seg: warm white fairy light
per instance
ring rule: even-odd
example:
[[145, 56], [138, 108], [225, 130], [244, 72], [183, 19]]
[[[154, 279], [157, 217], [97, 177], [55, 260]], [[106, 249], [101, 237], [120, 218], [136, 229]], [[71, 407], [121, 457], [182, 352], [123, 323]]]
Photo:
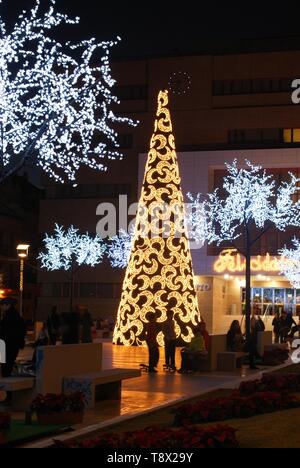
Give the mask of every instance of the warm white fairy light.
[[41, 266], [49, 271], [65, 270], [69, 271], [75, 263], [77, 266], [86, 265], [93, 267], [101, 263], [105, 252], [106, 248], [102, 240], [99, 236], [91, 237], [88, 233], [81, 235], [79, 231], [72, 226], [67, 230], [56, 224], [55, 231], [55, 235], [51, 236], [47, 234], [44, 240], [45, 248], [45, 252], [40, 254], [38, 258], [41, 262]]
[[78, 169], [83, 165], [98, 170], [106, 170], [105, 158], [111, 159], [120, 158], [121, 154], [117, 150], [117, 134], [113, 127], [113, 123], [120, 122], [132, 125], [137, 124], [130, 119], [115, 115], [110, 107], [118, 102], [111, 89], [115, 83], [111, 75], [110, 62], [110, 50], [119, 40], [98, 43], [94, 38], [74, 45], [68, 43], [62, 44], [53, 38], [53, 29], [64, 24], [79, 24], [79, 18], [72, 19], [55, 11], [56, 0], [49, 0], [49, 9], [44, 13], [40, 13], [40, 0], [36, 0], [33, 9], [29, 12], [23, 11], [11, 32], [7, 32], [4, 20], [0, 15], [0, 135], [1, 160], [0, 181], [12, 174], [27, 164], [34, 164], [40, 167], [56, 180], [62, 182], [67, 180], [74, 183]]
[[289, 226], [300, 226], [300, 201], [294, 202], [293, 198], [300, 190], [299, 179], [290, 173], [290, 181], [277, 186], [272, 176], [267, 174], [261, 167], [252, 165], [248, 160], [245, 168], [239, 170], [236, 159], [232, 164], [227, 164], [228, 176], [225, 177], [223, 186], [226, 196], [221, 198], [218, 188], [203, 201], [200, 193], [195, 197], [189, 194], [193, 209], [188, 217], [194, 239], [200, 241], [207, 240], [210, 244], [215, 242], [219, 245], [225, 241], [233, 242], [243, 236], [245, 232], [245, 227], [253, 223], [260, 232], [265, 229], [268, 222], [283, 232]]
[[286, 276], [286, 277], [294, 288], [300, 289], [300, 240], [294, 237], [293, 241], [294, 249], [289, 249], [285, 246], [284, 248], [279, 251], [280, 259], [279, 263], [282, 275]]

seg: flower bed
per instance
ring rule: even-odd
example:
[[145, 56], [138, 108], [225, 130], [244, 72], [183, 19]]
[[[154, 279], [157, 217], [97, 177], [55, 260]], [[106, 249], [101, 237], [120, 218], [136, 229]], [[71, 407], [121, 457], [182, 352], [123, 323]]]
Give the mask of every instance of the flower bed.
[[263, 365], [270, 366], [275, 366], [280, 365], [287, 361], [289, 358], [289, 353], [288, 349], [276, 348], [269, 351], [265, 351], [263, 358]]
[[238, 448], [238, 442], [236, 438], [236, 430], [226, 426], [221, 426], [206, 428], [201, 428], [196, 426], [192, 426], [178, 429], [170, 428], [163, 429], [158, 427], [151, 427], [143, 430], [118, 434], [109, 434], [81, 441], [74, 440], [70, 442], [63, 442], [55, 441], [56, 448], [86, 448], [90, 449], [101, 448], [112, 448], [116, 449], [127, 448], [156, 448], [175, 449], [182, 448], [186, 449], [205, 448]]
[[252, 381], [242, 382], [239, 388], [239, 393], [242, 395], [250, 395], [256, 393], [270, 391], [280, 392], [284, 391], [295, 392], [300, 392], [300, 374], [276, 375], [278, 374], [265, 374], [261, 380], [256, 380]]
[[66, 412], [80, 412], [84, 410], [85, 404], [85, 396], [81, 393], [67, 394], [69, 395], [61, 394], [62, 395], [51, 394], [43, 395], [39, 394], [32, 402], [31, 407], [32, 412], [37, 412], [45, 414], [59, 413]]
[[174, 420], [174, 426], [180, 426], [220, 421], [224, 421], [229, 419], [246, 418], [254, 416], [292, 408], [300, 407], [300, 401], [296, 397], [286, 393], [264, 392], [258, 393], [248, 396], [242, 396], [237, 392], [233, 392], [230, 396], [223, 398], [212, 398], [205, 400], [200, 400], [195, 404], [190, 404], [182, 406], [174, 410], [175, 415]]
[[73, 425], [81, 423], [83, 419], [85, 404], [85, 396], [80, 392], [66, 395], [65, 394], [55, 395], [57, 394], [38, 395], [31, 404], [31, 411], [36, 413], [37, 415], [38, 422], [43, 425], [51, 425], [55, 424], [62, 425]]

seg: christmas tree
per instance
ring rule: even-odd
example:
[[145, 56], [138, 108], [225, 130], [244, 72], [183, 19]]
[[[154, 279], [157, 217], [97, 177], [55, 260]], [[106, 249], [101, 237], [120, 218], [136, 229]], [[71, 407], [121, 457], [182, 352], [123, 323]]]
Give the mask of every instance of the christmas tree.
[[[178, 339], [183, 342], [189, 342], [193, 334], [193, 328], [199, 321], [199, 314], [193, 274], [192, 261], [185, 222], [184, 202], [180, 184], [181, 182], [170, 113], [168, 106], [168, 91], [159, 92], [157, 117], [155, 121], [155, 127], [150, 146], [143, 185], [137, 215], [136, 224], [129, 263], [126, 272], [114, 335], [114, 343], [129, 346], [137, 345], [141, 346], [145, 344], [144, 326], [148, 321], [147, 317], [148, 313], [155, 313], [158, 324], [163, 324], [166, 320], [168, 311], [172, 310]], [[163, 335], [161, 331], [158, 336], [158, 343], [163, 346]]]

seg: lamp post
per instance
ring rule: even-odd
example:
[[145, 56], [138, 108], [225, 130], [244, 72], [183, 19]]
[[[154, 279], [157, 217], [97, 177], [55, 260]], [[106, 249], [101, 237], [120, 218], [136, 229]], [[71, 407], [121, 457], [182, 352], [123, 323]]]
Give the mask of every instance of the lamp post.
[[17, 246], [17, 250], [18, 256], [20, 260], [20, 274], [19, 295], [19, 310], [21, 317], [23, 314], [23, 299], [24, 279], [24, 268], [25, 260], [28, 256], [28, 253], [30, 245], [26, 244], [21, 244]]

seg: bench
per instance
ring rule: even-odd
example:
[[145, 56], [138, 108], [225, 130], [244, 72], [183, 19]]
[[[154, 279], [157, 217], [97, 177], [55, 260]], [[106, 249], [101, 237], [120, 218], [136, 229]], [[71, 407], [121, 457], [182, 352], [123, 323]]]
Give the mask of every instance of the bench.
[[241, 352], [230, 352], [224, 351], [226, 352], [219, 352], [218, 355], [218, 368], [217, 366], [218, 371], [234, 371], [242, 367], [243, 359], [246, 355], [245, 353]]
[[88, 408], [94, 408], [97, 401], [108, 399], [111, 400], [121, 400], [121, 390], [122, 380], [140, 377], [142, 371], [133, 369], [110, 369], [108, 370], [104, 370], [88, 374], [69, 376], [64, 378], [64, 393], [82, 392], [85, 396]]
[[6, 378], [0, 378], [0, 393], [4, 391], [9, 398], [7, 402], [7, 398], [0, 403], [6, 408], [9, 408], [15, 411], [25, 411], [28, 409], [33, 397], [35, 386], [35, 378], [10, 377]]
[[102, 345], [95, 343], [93, 344], [86, 344], [50, 346], [38, 348], [37, 353], [37, 363], [36, 361], [37, 373], [36, 377], [37, 383], [36, 388], [37, 392], [42, 394], [51, 393], [58, 394], [62, 392], [63, 380], [66, 376], [80, 374], [88, 374], [101, 370], [102, 364]]

